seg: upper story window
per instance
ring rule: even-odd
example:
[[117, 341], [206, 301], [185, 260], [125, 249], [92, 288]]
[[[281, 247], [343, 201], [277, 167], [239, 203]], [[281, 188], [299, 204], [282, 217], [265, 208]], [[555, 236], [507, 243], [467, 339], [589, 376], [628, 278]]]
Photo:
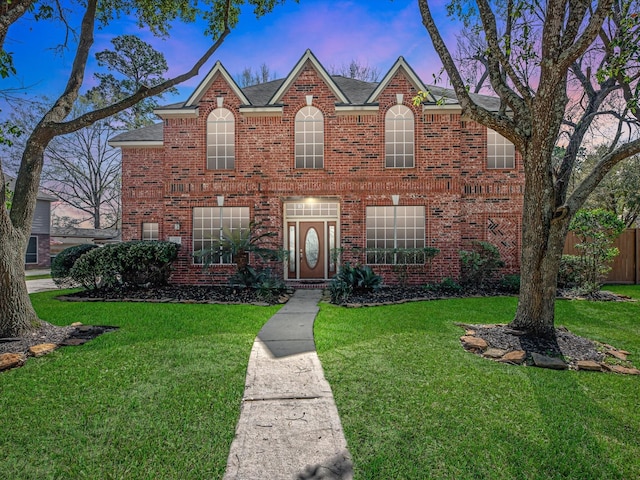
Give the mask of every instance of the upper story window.
[[487, 129], [487, 168], [492, 169], [513, 169], [515, 166], [515, 145], [512, 143], [500, 134], [490, 129]]
[[395, 105], [388, 110], [385, 117], [385, 166], [389, 168], [410, 168], [414, 167], [414, 117], [412, 111], [407, 107], [403, 105]]
[[235, 120], [232, 112], [225, 108], [217, 108], [210, 113], [207, 122], [207, 169], [214, 170], [234, 169], [235, 165]]
[[324, 125], [322, 112], [314, 106], [305, 106], [296, 114], [295, 121], [295, 168], [314, 168], [319, 169], [323, 168], [324, 134]]

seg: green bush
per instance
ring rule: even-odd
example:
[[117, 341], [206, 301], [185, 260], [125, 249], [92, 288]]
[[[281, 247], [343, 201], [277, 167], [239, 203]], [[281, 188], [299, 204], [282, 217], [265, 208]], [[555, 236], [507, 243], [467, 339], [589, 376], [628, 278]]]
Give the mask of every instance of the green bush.
[[347, 300], [351, 293], [355, 292], [376, 291], [382, 286], [382, 277], [374, 273], [370, 266], [366, 265], [359, 265], [351, 266], [348, 261], [340, 267], [338, 272], [333, 278], [329, 286], [330, 295], [333, 303], [342, 303]]
[[341, 304], [346, 302], [349, 298], [353, 291], [352, 285], [347, 284], [344, 280], [334, 278], [330, 283], [329, 287], [329, 291], [331, 302], [335, 304]]
[[88, 289], [107, 288], [112, 288], [124, 286], [156, 286], [166, 284], [171, 272], [171, 266], [177, 257], [179, 245], [172, 242], [158, 241], [149, 242], [141, 241], [131, 241], [115, 244], [111, 244], [89, 252], [80, 258], [71, 269], [70, 275], [73, 280]]
[[581, 269], [582, 271], [582, 262], [580, 257], [575, 255], [563, 255], [561, 259], [558, 274], [557, 284], [559, 288], [575, 288], [580, 285], [582, 276]]
[[463, 291], [463, 287], [453, 279], [451, 277], [447, 277], [443, 279], [442, 278], [441, 282], [434, 284], [426, 284], [423, 288], [427, 291], [431, 292], [444, 294], [449, 295], [455, 295], [460, 293]]
[[354, 291], [374, 291], [379, 289], [382, 284], [382, 277], [374, 273], [371, 267], [367, 265], [359, 265], [351, 266], [349, 262], [347, 262], [341, 266], [338, 273], [334, 278], [336, 278], [343, 281], [352, 287]]
[[575, 233], [580, 241], [574, 246], [578, 250], [577, 263], [578, 284], [576, 288], [586, 293], [597, 292], [611, 269], [610, 263], [619, 253], [618, 249], [613, 246], [613, 242], [624, 230], [625, 224], [612, 212], [601, 209], [594, 210], [581, 210], [577, 212], [570, 224], [569, 230]]
[[460, 283], [465, 286], [472, 286], [482, 288], [486, 287], [490, 281], [495, 281], [497, 273], [500, 268], [504, 267], [504, 263], [501, 259], [500, 253], [496, 246], [488, 242], [473, 241], [473, 250], [469, 251], [460, 251], [461, 269], [461, 274]]
[[70, 271], [78, 259], [86, 253], [98, 247], [96, 244], [82, 244], [81, 245], [73, 246], [63, 250], [51, 261], [51, 275], [54, 282], [59, 286], [67, 286], [71, 284], [70, 278]]
[[504, 275], [500, 281], [500, 289], [505, 292], [509, 293], [518, 294], [520, 290], [520, 276], [516, 274], [511, 275]]
[[103, 271], [104, 260], [106, 259], [105, 251], [111, 246], [108, 245], [100, 248], [91, 250], [78, 259], [70, 270], [69, 277], [73, 282], [91, 290], [100, 288], [103, 284], [103, 278], [106, 283], [106, 277]]

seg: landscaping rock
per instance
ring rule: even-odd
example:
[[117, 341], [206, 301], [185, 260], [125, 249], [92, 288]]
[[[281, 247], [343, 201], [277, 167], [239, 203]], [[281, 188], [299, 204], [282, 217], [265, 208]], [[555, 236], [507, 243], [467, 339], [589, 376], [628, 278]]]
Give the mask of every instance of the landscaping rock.
[[464, 348], [468, 350], [479, 351], [483, 351], [487, 349], [488, 345], [486, 341], [482, 338], [467, 335], [460, 337], [460, 339]]
[[488, 348], [483, 354], [484, 357], [496, 359], [503, 357], [507, 352], [505, 350], [494, 348]]
[[635, 368], [629, 368], [619, 365], [607, 365], [607, 368], [612, 372], [621, 374], [634, 375], [640, 375], [640, 370], [639, 370]]
[[50, 353], [56, 349], [57, 345], [53, 343], [44, 343], [29, 347], [29, 353], [35, 357], [39, 357]]
[[546, 368], [560, 370], [564, 370], [568, 368], [568, 366], [566, 362], [560, 358], [556, 357], [551, 357], [533, 352], [531, 355], [534, 365], [540, 368]]
[[6, 353], [4, 354], [0, 354], [0, 371], [2, 371], [22, 366], [26, 361], [27, 357], [23, 354], [19, 353]]
[[626, 361], [627, 359], [627, 354], [622, 351], [617, 350], [615, 349], [611, 349], [606, 352], [606, 353], [622, 361]]
[[578, 370], [595, 371], [602, 371], [602, 365], [598, 362], [597, 362], [590, 360], [579, 360], [576, 364]]
[[498, 361], [507, 363], [511, 363], [519, 365], [525, 361], [526, 357], [526, 352], [522, 350], [515, 350], [507, 353], [501, 357]]

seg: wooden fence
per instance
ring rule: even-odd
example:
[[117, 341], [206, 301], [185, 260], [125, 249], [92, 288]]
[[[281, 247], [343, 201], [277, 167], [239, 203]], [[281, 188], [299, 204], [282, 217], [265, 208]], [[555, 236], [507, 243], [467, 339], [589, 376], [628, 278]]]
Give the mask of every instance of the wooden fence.
[[[618, 248], [620, 253], [613, 261], [612, 268], [605, 283], [640, 284], [640, 228], [625, 230], [615, 241], [614, 246]], [[564, 253], [574, 255], [578, 253], [574, 245], [579, 242], [574, 233], [569, 232], [565, 246]]]

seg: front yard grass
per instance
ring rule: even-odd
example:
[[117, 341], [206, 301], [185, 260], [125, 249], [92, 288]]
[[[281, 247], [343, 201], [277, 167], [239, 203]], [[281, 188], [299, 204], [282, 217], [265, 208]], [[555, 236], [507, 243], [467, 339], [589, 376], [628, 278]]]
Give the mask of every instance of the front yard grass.
[[45, 357], [28, 360], [24, 367], [0, 374], [0, 478], [17, 479], [140, 479], [221, 478], [224, 473], [229, 449], [239, 415], [250, 349], [254, 339], [263, 324], [277, 311], [278, 307], [167, 304], [58, 302], [53, 299], [60, 291], [31, 295], [32, 301], [41, 318], [60, 326], [78, 321], [90, 325], [108, 325], [121, 327], [78, 347], [64, 347]]
[[[499, 297], [446, 300], [370, 308], [351, 309], [323, 304], [315, 325], [316, 347], [335, 398], [355, 466], [355, 479], [553, 479], [640, 478], [640, 377], [606, 373], [557, 371], [500, 364], [463, 351], [458, 340], [464, 331], [453, 323], [509, 323], [515, 310], [516, 298]], [[558, 300], [556, 324], [568, 327], [573, 333], [614, 345], [632, 353], [630, 360], [640, 366], [640, 303], [617, 303]], [[611, 290], [640, 299], [640, 286], [606, 287]]]

